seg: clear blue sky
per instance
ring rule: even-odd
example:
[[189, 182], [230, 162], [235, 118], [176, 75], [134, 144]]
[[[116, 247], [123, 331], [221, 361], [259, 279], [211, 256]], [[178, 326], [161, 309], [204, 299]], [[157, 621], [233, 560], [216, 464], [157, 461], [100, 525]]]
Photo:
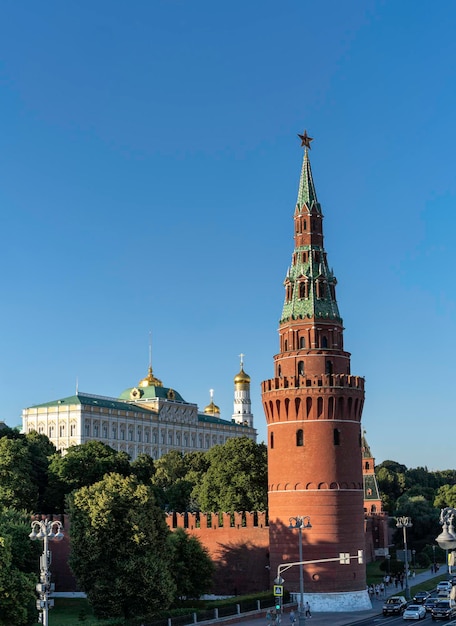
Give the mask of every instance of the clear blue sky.
[[363, 425], [377, 462], [392, 458], [410, 467], [455, 468], [455, 286], [456, 4], [450, 1], [370, 0], [301, 1], [84, 1], [11, 2], [3, 2], [0, 26], [0, 198], [2, 285], [0, 364], [0, 418], [12, 426], [20, 423], [21, 408], [73, 394], [78, 377], [80, 391], [116, 396], [147, 374], [149, 330], [153, 332], [153, 373], [203, 409], [212, 387], [223, 417], [230, 419], [233, 408], [233, 378], [239, 368], [238, 353], [245, 352], [245, 369], [252, 378], [253, 408], [260, 441], [266, 433], [259, 383], [273, 374], [273, 355], [278, 349], [277, 326], [283, 303], [283, 280], [293, 252], [293, 220], [302, 155], [297, 134], [306, 129], [313, 138], [311, 160], [317, 191], [325, 216], [325, 247], [338, 280], [338, 304], [345, 323], [345, 347], [352, 352], [352, 372], [367, 377]]

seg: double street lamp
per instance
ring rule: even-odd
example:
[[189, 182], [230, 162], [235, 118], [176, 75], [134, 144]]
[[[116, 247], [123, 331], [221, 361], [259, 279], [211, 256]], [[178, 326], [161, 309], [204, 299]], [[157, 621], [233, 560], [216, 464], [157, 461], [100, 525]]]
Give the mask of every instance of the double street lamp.
[[[451, 567], [448, 563], [452, 563], [455, 556], [451, 555], [451, 561], [448, 560], [448, 551], [454, 551], [456, 548], [456, 533], [454, 527], [454, 522], [456, 514], [456, 509], [451, 507], [442, 508], [440, 515], [440, 523], [442, 526], [442, 532], [436, 539], [437, 544], [438, 542], [439, 547], [446, 551], [447, 555], [447, 565], [449, 568], [449, 572], [451, 572]], [[435, 549], [434, 551], [434, 561], [435, 559]]]
[[31, 522], [32, 531], [29, 535], [30, 540], [34, 540], [38, 539], [43, 541], [43, 552], [40, 558], [40, 581], [36, 586], [36, 590], [40, 596], [36, 603], [37, 608], [41, 615], [41, 622], [44, 626], [48, 626], [48, 611], [53, 605], [53, 600], [49, 599], [54, 587], [51, 583], [51, 574], [50, 570], [51, 558], [51, 553], [48, 546], [50, 541], [61, 541], [64, 536], [62, 529], [63, 527], [60, 521], [55, 520], [35, 520]]
[[411, 517], [399, 517], [395, 519], [397, 519], [396, 528], [403, 528], [404, 553], [405, 571], [405, 595], [407, 600], [410, 600], [410, 593], [408, 576], [408, 572], [409, 568], [408, 559], [407, 540], [406, 529], [412, 527]]
[[298, 516], [289, 518], [289, 529], [292, 530], [298, 529], [299, 533], [299, 544], [300, 582], [300, 599], [298, 615], [299, 620], [298, 622], [300, 626], [303, 624], [306, 618], [304, 611], [304, 596], [303, 573], [303, 561], [302, 538], [302, 530], [312, 528], [309, 516]]

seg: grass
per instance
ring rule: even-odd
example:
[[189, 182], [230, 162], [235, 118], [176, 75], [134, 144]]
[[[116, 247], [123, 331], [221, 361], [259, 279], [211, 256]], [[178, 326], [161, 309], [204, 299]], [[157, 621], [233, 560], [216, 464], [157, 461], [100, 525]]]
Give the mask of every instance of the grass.
[[[87, 600], [83, 598], [55, 598], [55, 607], [49, 610], [49, 626], [111, 626], [117, 624], [115, 620], [99, 620], [95, 617], [91, 608]], [[37, 622], [35, 626], [40, 626]], [[117, 620], [118, 624], [122, 623]]]

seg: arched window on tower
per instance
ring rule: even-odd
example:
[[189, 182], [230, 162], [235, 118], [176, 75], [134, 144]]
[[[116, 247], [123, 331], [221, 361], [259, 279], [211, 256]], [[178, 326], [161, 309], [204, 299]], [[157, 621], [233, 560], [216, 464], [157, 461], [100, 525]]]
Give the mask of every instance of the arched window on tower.
[[339, 446], [340, 444], [340, 430], [336, 428], [333, 431], [333, 433], [334, 445]]
[[322, 348], [328, 348], [328, 340], [326, 336], [323, 336], [322, 339]]
[[331, 360], [327, 360], [326, 363], [326, 374], [332, 375], [333, 373], [333, 365]]
[[296, 446], [301, 447], [304, 445], [304, 436], [303, 429], [298, 429], [296, 433]]
[[304, 363], [304, 361], [299, 361], [298, 364], [298, 376], [303, 376], [305, 372]]
[[299, 341], [299, 345], [300, 349], [304, 349], [306, 346], [305, 337], [300, 337]]
[[272, 431], [270, 434], [270, 448], [273, 449], [274, 447], [274, 434]]
[[288, 340], [285, 340], [284, 343], [284, 351], [288, 351]]
[[366, 461], [365, 464], [365, 470], [369, 470], [370, 468], [370, 466], [369, 461]]
[[299, 298], [302, 299], [307, 299], [308, 297], [308, 280], [304, 280], [299, 283]]
[[304, 220], [304, 231], [308, 230], [307, 229], [307, 222], [308, 221]]
[[281, 365], [279, 364], [277, 369], [277, 373], [279, 378], [282, 376], [281, 367]]

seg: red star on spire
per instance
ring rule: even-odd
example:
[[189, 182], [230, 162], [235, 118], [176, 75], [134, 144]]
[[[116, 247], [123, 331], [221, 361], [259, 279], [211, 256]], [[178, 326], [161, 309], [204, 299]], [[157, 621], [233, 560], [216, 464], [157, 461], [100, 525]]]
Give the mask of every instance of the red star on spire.
[[298, 136], [301, 140], [301, 147], [305, 147], [309, 149], [311, 149], [310, 142], [313, 141], [313, 138], [312, 138], [307, 135], [307, 131], [305, 130], [303, 135], [299, 134], [298, 135]]

